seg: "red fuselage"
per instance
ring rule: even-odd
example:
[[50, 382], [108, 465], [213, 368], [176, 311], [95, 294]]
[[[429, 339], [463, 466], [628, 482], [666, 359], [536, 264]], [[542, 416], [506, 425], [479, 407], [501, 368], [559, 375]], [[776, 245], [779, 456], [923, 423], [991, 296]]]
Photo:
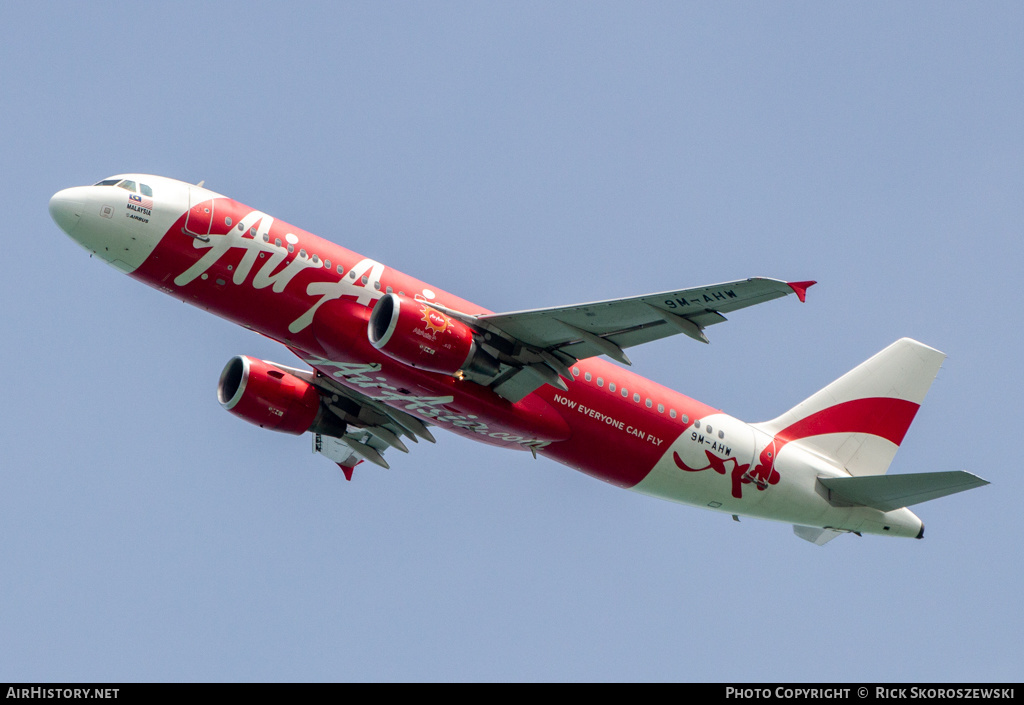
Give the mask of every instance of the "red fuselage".
[[[156, 176], [122, 175], [93, 186], [63, 190], [51, 200], [51, 213], [59, 225], [84, 247], [141, 282], [283, 343], [311, 367], [345, 387], [434, 425], [478, 441], [516, 449], [528, 449], [614, 485], [697, 506], [811, 526], [909, 536], [920, 534], [921, 521], [906, 509], [885, 513], [864, 507], [834, 507], [816, 489], [816, 477], [848, 475], [843, 468], [793, 443], [787, 446], [786, 464], [776, 458], [786, 441], [600, 358], [590, 357], [569, 366], [562, 390], [546, 383], [515, 403], [461, 374], [431, 372], [404, 363], [376, 348], [367, 332], [372, 308], [385, 294], [471, 316], [491, 313], [479, 306], [207, 189]], [[424, 325], [433, 328], [446, 325], [442, 317], [424, 307]]]
[[[575, 364], [568, 393], [546, 385], [516, 404], [510, 403], [486, 387], [453, 377], [418, 370], [391, 359], [372, 346], [366, 334], [372, 303], [391, 292], [475, 315], [490, 311], [226, 197], [215, 197], [197, 204], [169, 227], [152, 253], [130, 276], [287, 345], [309, 365], [370, 396], [383, 399], [441, 427], [479, 441], [512, 448], [534, 447], [539, 453], [618, 486], [633, 487], [643, 479], [673, 441], [695, 421], [714, 413], [714, 409], [611, 363], [594, 358]], [[201, 232], [211, 239], [208, 243], [189, 234]]]

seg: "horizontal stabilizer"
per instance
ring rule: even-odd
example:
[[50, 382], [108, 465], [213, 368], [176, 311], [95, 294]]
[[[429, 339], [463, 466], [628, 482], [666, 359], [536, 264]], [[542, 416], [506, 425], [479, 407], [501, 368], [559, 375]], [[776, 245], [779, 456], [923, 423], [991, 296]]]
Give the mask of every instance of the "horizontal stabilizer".
[[848, 532], [831, 529], [811, 527], [799, 525], [794, 525], [793, 528], [795, 535], [803, 539], [820, 546], [843, 534]]
[[832, 478], [819, 478], [819, 482], [829, 491], [829, 499], [833, 504], [847, 502], [886, 511], [894, 510], [989, 484], [986, 480], [964, 471]]

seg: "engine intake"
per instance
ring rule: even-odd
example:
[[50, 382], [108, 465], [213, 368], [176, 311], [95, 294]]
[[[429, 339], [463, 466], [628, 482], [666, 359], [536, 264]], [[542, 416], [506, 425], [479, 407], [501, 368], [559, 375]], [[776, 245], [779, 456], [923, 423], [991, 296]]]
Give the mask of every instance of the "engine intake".
[[497, 375], [500, 368], [497, 360], [479, 346], [471, 329], [463, 323], [435, 309], [428, 304], [391, 293], [379, 298], [369, 318], [368, 339], [374, 347], [390, 357], [415, 368], [448, 375], [464, 372], [487, 378]]

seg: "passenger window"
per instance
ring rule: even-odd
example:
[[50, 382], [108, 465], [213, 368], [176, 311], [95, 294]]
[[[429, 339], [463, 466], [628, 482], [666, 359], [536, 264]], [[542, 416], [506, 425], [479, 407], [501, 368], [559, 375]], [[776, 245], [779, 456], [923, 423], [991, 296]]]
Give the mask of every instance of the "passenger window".
[[143, 196], [152, 197], [153, 195], [152, 189], [148, 185], [140, 184], [140, 190]]

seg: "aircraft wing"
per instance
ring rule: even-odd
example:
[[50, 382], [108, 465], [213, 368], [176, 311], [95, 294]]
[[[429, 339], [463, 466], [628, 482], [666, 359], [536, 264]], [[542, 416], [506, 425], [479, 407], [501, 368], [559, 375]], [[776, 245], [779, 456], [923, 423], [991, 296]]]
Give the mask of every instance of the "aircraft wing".
[[345, 434], [339, 437], [317, 433], [313, 434], [313, 450], [338, 464], [345, 474], [346, 479], [351, 479], [354, 467], [364, 460], [384, 468], [390, 467], [382, 454], [391, 447], [408, 454], [403, 438], [417, 442], [420, 437], [433, 443], [435, 439], [424, 422], [407, 413], [338, 383], [318, 369], [313, 372], [297, 369], [274, 363], [277, 367], [309, 382], [316, 386], [327, 408], [345, 424]]
[[558, 377], [571, 377], [568, 369], [575, 361], [603, 354], [625, 364], [631, 364], [623, 349], [681, 333], [702, 342], [709, 342], [703, 331], [706, 327], [726, 320], [724, 314], [795, 293], [802, 302], [813, 281], [791, 282], [765, 278], [752, 278], [714, 285], [596, 302], [515, 312], [470, 316], [437, 306], [485, 334], [485, 338], [499, 353], [499, 359], [509, 367], [491, 385], [498, 394], [514, 402], [546, 383], [564, 388]]
[[599, 337], [621, 349], [682, 333], [702, 342], [708, 342], [702, 331], [707, 326], [726, 320], [723, 314], [795, 293], [801, 296], [813, 282], [789, 283], [773, 279], [754, 278], [709, 286], [567, 306], [479, 316], [477, 320], [486, 325], [491, 325], [529, 345], [563, 351], [579, 360], [607, 352], [607, 346], [592, 340], [586, 334]]

